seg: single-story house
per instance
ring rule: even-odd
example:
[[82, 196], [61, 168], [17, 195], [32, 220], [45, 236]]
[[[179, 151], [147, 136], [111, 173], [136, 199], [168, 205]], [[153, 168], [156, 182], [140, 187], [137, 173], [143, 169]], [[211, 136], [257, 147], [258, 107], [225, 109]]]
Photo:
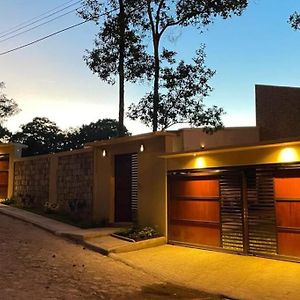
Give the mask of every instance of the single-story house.
[[268, 256], [292, 259], [300, 257], [300, 89], [296, 88], [265, 86], [260, 85], [256, 87], [256, 126], [228, 128], [209, 135], [197, 128], [152, 133], [93, 142], [86, 144], [84, 149], [48, 155], [14, 159], [14, 175], [13, 194], [15, 198], [41, 207], [45, 206], [71, 213], [76, 213], [78, 217], [102, 224], [127, 224], [133, 222], [154, 227], [167, 237], [169, 243], [254, 255]]

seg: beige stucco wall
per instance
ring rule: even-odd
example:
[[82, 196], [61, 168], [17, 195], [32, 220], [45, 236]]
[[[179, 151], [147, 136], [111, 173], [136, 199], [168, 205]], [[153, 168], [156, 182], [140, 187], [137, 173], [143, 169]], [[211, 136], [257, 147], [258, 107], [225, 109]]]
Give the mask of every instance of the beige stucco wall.
[[300, 142], [295, 142], [293, 143], [287, 143], [273, 144], [262, 146], [257, 146], [241, 148], [210, 151], [197, 152], [188, 154], [179, 155], [176, 157], [167, 158], [167, 171], [189, 169], [198, 169], [213, 168], [235, 166], [241, 166], [267, 164], [289, 163], [300, 162]]
[[255, 127], [228, 127], [213, 133], [214, 134], [209, 134], [205, 133], [201, 128], [197, 129], [193, 128], [180, 130], [182, 141], [182, 149], [177, 151], [185, 151], [199, 149], [202, 147], [205, 149], [215, 148], [229, 146], [237, 146], [244, 145], [255, 144], [259, 142], [259, 128]]
[[[135, 153], [138, 153], [138, 222], [142, 225], [147, 225], [155, 227], [164, 235], [166, 231], [166, 164], [165, 160], [158, 157], [163, 153], [173, 150], [173, 135], [154, 135], [153, 137], [144, 139], [143, 138], [135, 140], [130, 138], [126, 139], [120, 143], [114, 143], [94, 146], [95, 150], [95, 192], [93, 206], [93, 220], [100, 220], [106, 219], [108, 223], [114, 223], [115, 202], [114, 185], [115, 180], [114, 169], [114, 161], [115, 155]], [[102, 154], [104, 148], [108, 155], [103, 158]], [[140, 147], [142, 143], [144, 146], [144, 152], [140, 152]]]

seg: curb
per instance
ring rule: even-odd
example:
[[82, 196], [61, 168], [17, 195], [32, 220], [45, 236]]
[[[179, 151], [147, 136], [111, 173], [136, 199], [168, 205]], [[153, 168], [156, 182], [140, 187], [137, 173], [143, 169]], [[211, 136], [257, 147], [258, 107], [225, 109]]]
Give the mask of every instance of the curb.
[[106, 231], [106, 233], [101, 232], [95, 233], [86, 233], [86, 236], [75, 231], [79, 230], [81, 229], [74, 226], [66, 224], [60, 222], [55, 220], [50, 221], [61, 223], [62, 225], [67, 227], [63, 230], [57, 230], [54, 225], [52, 226], [37, 218], [46, 218], [36, 214], [26, 211], [19, 213], [18, 210], [12, 207], [8, 207], [0, 204], [0, 214], [2, 214], [22, 221], [30, 224], [58, 236], [82, 245], [91, 250], [100, 254], [108, 256], [112, 253], [121, 253], [135, 251], [139, 250], [158, 246], [166, 244], [166, 237], [160, 237], [142, 241], [136, 242], [127, 242], [128, 244], [110, 247], [103, 246], [99, 246], [97, 243], [93, 242], [93, 238], [104, 236], [110, 236], [110, 233]]

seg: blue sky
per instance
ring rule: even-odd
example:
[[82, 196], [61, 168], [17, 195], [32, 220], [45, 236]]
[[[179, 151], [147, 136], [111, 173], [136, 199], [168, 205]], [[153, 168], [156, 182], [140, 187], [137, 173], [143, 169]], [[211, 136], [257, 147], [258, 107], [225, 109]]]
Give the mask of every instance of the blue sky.
[[[292, 0], [250, 0], [250, 5], [241, 17], [234, 17], [229, 20], [218, 19], [201, 34], [195, 28], [176, 29], [168, 32], [164, 40], [165, 45], [178, 52], [180, 58], [189, 60], [201, 43], [206, 43], [207, 66], [217, 71], [211, 83], [214, 91], [206, 101], [207, 105], [218, 105], [223, 107], [227, 113], [224, 120], [226, 126], [255, 126], [255, 109], [254, 84], [261, 84], [295, 86], [300, 86], [300, 59], [298, 49], [300, 49], [300, 32], [293, 31], [287, 22], [289, 15], [300, 8], [300, 2]], [[73, 127], [105, 117], [117, 118], [118, 102], [117, 86], [110, 86], [100, 81], [86, 66], [82, 58], [85, 49], [91, 48], [96, 27], [91, 23], [82, 26], [22, 50], [0, 57], [0, 80], [6, 83], [6, 93], [17, 101], [23, 111], [5, 123], [12, 131], [17, 130], [19, 125], [29, 121], [36, 116], [45, 116], [56, 122], [61, 128]], [[66, 0], [2, 0], [0, 14], [0, 32], [1, 32], [68, 1]], [[5, 42], [0, 42], [0, 52], [13, 48], [65, 27], [81, 21], [74, 13], [45, 26]], [[126, 104], [137, 101], [151, 85], [131, 85], [126, 88]], [[126, 120], [125, 125], [134, 133], [150, 131], [140, 123]]]

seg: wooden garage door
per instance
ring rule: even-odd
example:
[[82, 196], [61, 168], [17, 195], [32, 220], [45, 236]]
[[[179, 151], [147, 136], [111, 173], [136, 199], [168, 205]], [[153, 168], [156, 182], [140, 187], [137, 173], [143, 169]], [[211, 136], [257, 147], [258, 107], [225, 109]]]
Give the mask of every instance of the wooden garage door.
[[300, 170], [286, 170], [282, 171], [278, 171], [275, 175], [274, 182], [274, 191], [276, 203], [277, 238], [278, 240], [278, 254], [290, 256], [300, 256]]
[[168, 231], [169, 242], [179, 242], [187, 244], [220, 247], [220, 212], [219, 179], [212, 177], [199, 177], [195, 178], [187, 177], [171, 177], [169, 179], [169, 194], [168, 217], [169, 224]]

